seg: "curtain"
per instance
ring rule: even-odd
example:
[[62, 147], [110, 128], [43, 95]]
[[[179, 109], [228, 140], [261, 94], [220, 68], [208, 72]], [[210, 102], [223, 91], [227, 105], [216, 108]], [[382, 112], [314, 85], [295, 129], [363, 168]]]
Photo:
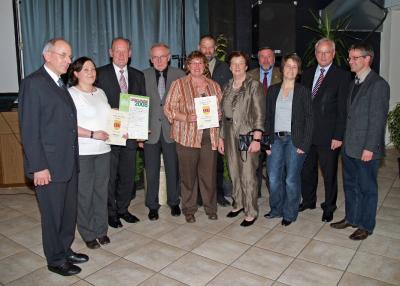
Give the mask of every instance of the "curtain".
[[[182, 55], [182, 0], [21, 0], [20, 8], [21, 14], [21, 29], [23, 44], [23, 51], [25, 75], [29, 74], [37, 69], [43, 64], [42, 51], [44, 44], [50, 39], [56, 37], [63, 37], [71, 44], [74, 57], [87, 56], [93, 59], [97, 66], [101, 66], [110, 62], [108, 51], [113, 38], [120, 36], [130, 39], [132, 43], [132, 55], [131, 66], [141, 70], [149, 67], [149, 49], [153, 43], [164, 42], [170, 46], [171, 54]], [[199, 0], [185, 0], [186, 51], [189, 52], [197, 48], [199, 37]], [[172, 65], [177, 66], [177, 61], [173, 60]]]

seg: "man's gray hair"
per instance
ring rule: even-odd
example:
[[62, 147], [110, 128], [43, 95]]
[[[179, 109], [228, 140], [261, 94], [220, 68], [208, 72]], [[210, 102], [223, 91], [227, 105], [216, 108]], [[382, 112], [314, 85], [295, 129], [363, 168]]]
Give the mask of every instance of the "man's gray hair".
[[318, 46], [322, 43], [326, 43], [330, 44], [332, 49], [333, 49], [334, 52], [335, 50], [335, 42], [332, 40], [328, 38], [322, 38], [316, 42], [315, 46], [315, 50], [316, 50]]
[[128, 44], [128, 48], [131, 49], [131, 41], [129, 39], [122, 37], [117, 37], [113, 39], [111, 43], [111, 48], [112, 48], [114, 43], [117, 41], [121, 40], [124, 41]]
[[53, 38], [46, 42], [46, 43], [43, 49], [42, 53], [43, 57], [45, 53], [51, 50], [58, 41], [62, 41], [68, 43], [65, 39], [61, 38]]
[[168, 45], [162, 42], [157, 42], [159, 43], [154, 43], [151, 47], [150, 46], [149, 53], [151, 57], [151, 53], [154, 48], [160, 47], [164, 48], [168, 50], [168, 54], [170, 54], [170, 49]]

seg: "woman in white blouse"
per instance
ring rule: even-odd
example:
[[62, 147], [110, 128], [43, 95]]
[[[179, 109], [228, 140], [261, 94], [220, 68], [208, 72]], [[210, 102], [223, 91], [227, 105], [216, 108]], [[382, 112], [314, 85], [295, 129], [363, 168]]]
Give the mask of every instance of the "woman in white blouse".
[[86, 57], [81, 57], [74, 61], [71, 65], [68, 73], [71, 86], [69, 90], [77, 110], [80, 170], [78, 188], [78, 204], [77, 227], [82, 238], [85, 242], [88, 248], [95, 249], [100, 247], [100, 244], [107, 244], [111, 242], [107, 234], [108, 226], [107, 217], [107, 207], [108, 185], [110, 170], [110, 146], [105, 143], [109, 135], [105, 131], [111, 107], [108, 103], [107, 98], [103, 90], [94, 86], [96, 78], [96, 69], [95, 65], [91, 59]]

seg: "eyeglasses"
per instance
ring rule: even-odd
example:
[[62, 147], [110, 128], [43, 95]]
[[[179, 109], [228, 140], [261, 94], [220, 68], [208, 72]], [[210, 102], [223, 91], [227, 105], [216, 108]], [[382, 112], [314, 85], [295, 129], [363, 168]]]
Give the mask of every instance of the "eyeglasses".
[[347, 61], [350, 62], [351, 60], [356, 61], [360, 58], [364, 58], [368, 55], [361, 55], [363, 56], [359, 56], [351, 57], [347, 58]]
[[164, 55], [160, 56], [153, 56], [150, 58], [154, 61], [159, 60], [164, 60], [168, 58], [168, 55]]
[[53, 51], [48, 51], [50, 52], [58, 55], [62, 58], [65, 59], [69, 58], [72, 62], [74, 57], [72, 55], [68, 55], [64, 53], [60, 53]]
[[198, 61], [194, 62], [196, 61], [192, 61], [190, 62], [189, 63], [189, 64], [194, 66], [197, 65], [204, 65], [204, 62], [200, 61], [202, 62], [196, 62]]

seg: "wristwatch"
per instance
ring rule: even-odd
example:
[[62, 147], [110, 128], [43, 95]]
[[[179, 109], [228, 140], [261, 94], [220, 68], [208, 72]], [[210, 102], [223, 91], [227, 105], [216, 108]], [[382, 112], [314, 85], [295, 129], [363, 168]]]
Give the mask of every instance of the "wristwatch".
[[90, 131], [90, 137], [92, 140], [94, 133], [94, 131]]

